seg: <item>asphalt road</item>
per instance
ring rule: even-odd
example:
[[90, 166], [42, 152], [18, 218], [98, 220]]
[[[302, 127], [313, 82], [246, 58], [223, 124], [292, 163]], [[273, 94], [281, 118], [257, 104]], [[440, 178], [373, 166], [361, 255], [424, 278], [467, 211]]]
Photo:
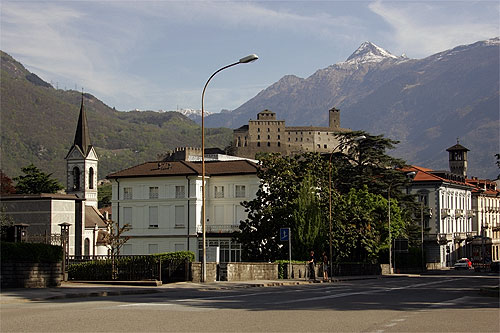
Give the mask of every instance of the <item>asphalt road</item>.
[[438, 276], [404, 277], [305, 285], [225, 290], [170, 289], [157, 294], [71, 299], [52, 301], [2, 304], [0, 311], [0, 332], [312, 332], [500, 332], [500, 306], [498, 297], [484, 296], [478, 292], [480, 288], [499, 286], [499, 277], [462, 275], [454, 276]]

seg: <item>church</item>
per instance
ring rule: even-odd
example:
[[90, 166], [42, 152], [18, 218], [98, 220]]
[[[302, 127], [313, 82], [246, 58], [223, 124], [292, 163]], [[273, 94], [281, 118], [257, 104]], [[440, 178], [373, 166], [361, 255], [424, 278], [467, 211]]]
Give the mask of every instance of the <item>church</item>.
[[57, 243], [59, 235], [66, 229], [69, 234], [68, 255], [83, 256], [107, 255], [108, 249], [103, 239], [107, 229], [104, 217], [98, 212], [97, 181], [98, 156], [90, 140], [90, 136], [84, 104], [84, 97], [82, 93], [81, 105], [73, 144], [65, 158], [67, 173], [67, 186], [65, 194], [59, 193], [24, 194], [1, 196], [3, 213], [16, 224], [16, 237], [23, 241], [36, 242]]

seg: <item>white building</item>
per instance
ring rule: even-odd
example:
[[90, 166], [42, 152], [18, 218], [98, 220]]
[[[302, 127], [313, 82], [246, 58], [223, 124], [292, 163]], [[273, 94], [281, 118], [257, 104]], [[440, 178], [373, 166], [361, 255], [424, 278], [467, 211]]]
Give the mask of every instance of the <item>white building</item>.
[[472, 194], [473, 187], [465, 182], [465, 179], [446, 171], [436, 171], [412, 165], [408, 170], [416, 173], [408, 189], [410, 194], [417, 195], [418, 200], [424, 204], [427, 211], [432, 213], [424, 217], [424, 248], [428, 268], [437, 268], [451, 266], [459, 259], [463, 257], [470, 257], [471, 251], [467, 244], [467, 240], [471, 240], [477, 233], [473, 225]]
[[[202, 197], [202, 166], [201, 162], [179, 161], [161, 161], [145, 163], [111, 174], [106, 177], [112, 181], [112, 204], [113, 218], [121, 226], [128, 224], [133, 228], [125, 234], [131, 237], [122, 249], [121, 254], [146, 254], [177, 251], [193, 251], [196, 255], [196, 260], [200, 260], [201, 255]], [[255, 197], [260, 183], [257, 173], [257, 164], [247, 160], [205, 162], [206, 170], [206, 246], [212, 248], [220, 247], [220, 262], [241, 261], [241, 245], [232, 241], [232, 232], [237, 231], [240, 221], [248, 218], [240, 202], [251, 200]]]

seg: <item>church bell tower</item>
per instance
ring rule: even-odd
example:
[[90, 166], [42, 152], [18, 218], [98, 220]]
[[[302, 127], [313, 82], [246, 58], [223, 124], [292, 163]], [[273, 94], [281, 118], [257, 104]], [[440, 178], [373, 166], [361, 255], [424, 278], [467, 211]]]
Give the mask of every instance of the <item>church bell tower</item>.
[[97, 193], [98, 157], [95, 150], [90, 141], [90, 137], [84, 105], [84, 97], [82, 92], [81, 107], [73, 145], [70, 149], [66, 157], [67, 167], [67, 187], [66, 192], [69, 194], [75, 194], [80, 198], [85, 198], [85, 206], [93, 206], [97, 209], [98, 200]]
[[470, 150], [459, 144], [459, 140], [457, 138], [457, 144], [447, 149], [449, 153], [449, 164], [450, 172], [454, 174], [459, 175], [466, 178], [467, 174], [467, 152]]

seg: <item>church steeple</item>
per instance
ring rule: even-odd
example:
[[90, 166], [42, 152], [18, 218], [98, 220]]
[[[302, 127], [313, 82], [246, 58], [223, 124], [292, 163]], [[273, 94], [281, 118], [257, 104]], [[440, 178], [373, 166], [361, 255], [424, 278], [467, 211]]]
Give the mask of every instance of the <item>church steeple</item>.
[[96, 152], [90, 141], [90, 136], [84, 104], [84, 96], [82, 91], [82, 98], [79, 117], [73, 145], [70, 149], [66, 157], [67, 167], [67, 187], [66, 192], [70, 194], [74, 194], [81, 198], [86, 198], [85, 206], [93, 206], [97, 209], [97, 195], [98, 157]]
[[84, 106], [83, 93], [82, 94], [81, 105], [79, 117], [75, 136], [74, 141], [74, 146], [78, 146], [81, 150], [86, 157], [91, 147], [90, 137], [88, 127], [86, 114]]

